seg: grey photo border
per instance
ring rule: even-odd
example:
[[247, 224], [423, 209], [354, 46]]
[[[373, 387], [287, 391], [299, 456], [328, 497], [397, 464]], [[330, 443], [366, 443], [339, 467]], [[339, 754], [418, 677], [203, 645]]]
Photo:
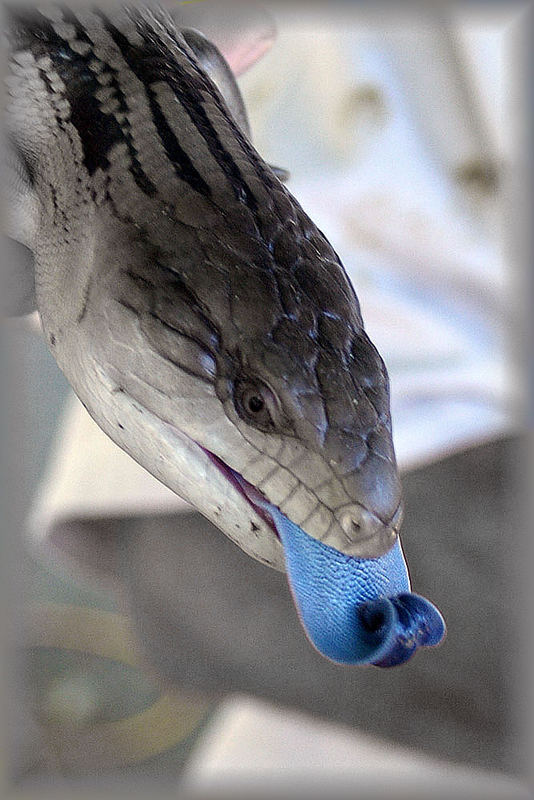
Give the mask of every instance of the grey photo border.
[[[534, 684], [530, 673], [534, 657], [532, 578], [530, 565], [534, 563], [534, 548], [531, 535], [534, 517], [534, 361], [532, 352], [534, 292], [533, 267], [534, 245], [533, 204], [534, 188], [532, 164], [534, 145], [534, 95], [530, 76], [534, 75], [533, 1], [508, 3], [504, 0], [474, 0], [462, 2], [420, 3], [401, 0], [305, 0], [279, 4], [297, 9], [299, 14], [323, 12], [327, 3], [329, 14], [380, 16], [385, 13], [407, 16], [447, 11], [452, 7], [482, 14], [500, 13], [510, 38], [510, 62], [512, 69], [510, 101], [516, 123], [516, 160], [510, 182], [506, 189], [506, 246], [514, 269], [515, 301], [514, 315], [517, 323], [510, 333], [510, 354], [517, 364], [517, 372], [523, 384], [525, 400], [521, 425], [525, 440], [524, 464], [518, 464], [517, 481], [521, 484], [524, 497], [524, 523], [517, 560], [517, 579], [520, 583], [524, 602], [518, 612], [526, 638], [518, 646], [517, 696], [514, 709], [524, 733], [525, 773], [522, 777], [527, 787], [534, 788], [534, 760], [528, 756], [534, 753]], [[23, 473], [31, 454], [21, 444], [24, 440], [24, 392], [17, 366], [0, 339], [0, 484], [2, 539], [4, 546], [22, 527], [28, 498], [18, 488], [24, 484]], [[145, 796], [159, 797], [158, 786], [153, 784], [98, 785], [98, 781], [59, 786], [52, 783], [38, 787], [17, 789], [9, 785], [6, 758], [0, 762], [1, 796], [8, 798], [91, 798]], [[339, 784], [299, 786], [271, 785], [248, 783], [241, 792], [233, 791], [228, 797], [287, 797], [327, 797], [388, 797], [394, 800], [390, 788], [384, 787], [384, 795], [379, 787], [349, 786], [340, 778]], [[0, 641], [2, 660], [2, 703], [9, 691], [9, 668], [10, 636], [6, 634], [15, 623], [13, 613], [16, 609], [11, 576], [15, 567], [10, 549], [5, 547], [2, 556], [1, 599], [5, 623]], [[436, 797], [435, 786], [409, 786], [398, 797]], [[3, 754], [10, 732], [1, 725]], [[161, 797], [183, 797], [178, 787], [174, 793], [162, 790]], [[208, 796], [222, 800], [228, 796], [217, 793]], [[4, 50], [0, 62], [5, 69]]]

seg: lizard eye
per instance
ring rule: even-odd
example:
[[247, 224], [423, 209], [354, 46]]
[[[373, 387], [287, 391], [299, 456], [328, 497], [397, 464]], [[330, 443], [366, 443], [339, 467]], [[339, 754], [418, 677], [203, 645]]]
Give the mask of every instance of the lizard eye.
[[273, 392], [261, 381], [245, 380], [237, 383], [235, 388], [234, 399], [237, 412], [244, 421], [262, 430], [269, 431], [275, 427], [274, 418], [276, 414], [277, 402]]

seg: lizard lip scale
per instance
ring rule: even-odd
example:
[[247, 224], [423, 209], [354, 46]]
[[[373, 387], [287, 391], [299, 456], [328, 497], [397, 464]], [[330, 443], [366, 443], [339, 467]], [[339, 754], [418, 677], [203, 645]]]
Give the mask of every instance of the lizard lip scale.
[[289, 584], [301, 621], [309, 639], [317, 650], [332, 661], [348, 664], [370, 664], [382, 667], [392, 667], [409, 660], [419, 647], [438, 645], [443, 639], [446, 631], [443, 617], [434, 605], [424, 598], [411, 592], [407, 567], [398, 538], [390, 551], [380, 558], [365, 559], [348, 556], [308, 535], [264, 498], [259, 491], [217, 457], [206, 451], [232, 484], [237, 487], [261, 516], [272, 526], [283, 545]]

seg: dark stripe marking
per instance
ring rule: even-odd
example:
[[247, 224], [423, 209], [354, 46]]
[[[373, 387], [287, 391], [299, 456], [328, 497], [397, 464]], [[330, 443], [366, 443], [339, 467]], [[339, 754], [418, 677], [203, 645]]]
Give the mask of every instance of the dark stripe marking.
[[191, 159], [181, 146], [177, 138], [169, 125], [159, 104], [155, 91], [150, 84], [160, 80], [168, 82], [169, 64], [168, 59], [165, 65], [166, 69], [162, 69], [161, 62], [155, 63], [148, 53], [131, 44], [123, 33], [116, 28], [101, 12], [97, 12], [105, 28], [118, 48], [126, 63], [143, 85], [153, 118], [153, 122], [168, 157], [180, 179], [184, 181], [194, 190], [200, 193], [209, 199], [212, 193], [211, 188], [196, 169]]
[[[274, 174], [272, 168], [263, 161], [241, 129], [236, 123], [232, 116], [229, 116], [225, 106], [221, 101], [218, 95], [212, 94], [213, 100], [219, 111], [227, 120], [229, 124], [233, 129], [234, 134], [240, 145], [243, 152], [253, 166], [257, 176], [269, 186], [279, 190], [279, 180]], [[200, 80], [205, 88], [212, 91], [210, 86], [199, 66], [197, 62], [184, 47], [172, 30], [166, 32], [187, 60], [189, 64], [198, 75]]]
[[[197, 77], [185, 71], [163, 44], [154, 37], [150, 37], [149, 26], [139, 26], [139, 31], [145, 40], [146, 45], [143, 50], [132, 45], [125, 36], [102, 15], [100, 15], [104, 25], [116, 44], [129, 67], [143, 84], [150, 98], [150, 84], [162, 81], [167, 83], [186, 112], [220, 168], [227, 177], [238, 200], [246, 203], [253, 210], [257, 210], [257, 202], [230, 153], [226, 150], [203, 107], [204, 100], [200, 91], [201, 87], [210, 92], [215, 102], [218, 99], [212, 87], [193, 61]], [[220, 109], [230, 124], [235, 125], [221, 104]], [[168, 133], [163, 127], [159, 132], [161, 138]]]
[[[49, 20], [36, 11], [18, 9], [10, 12], [15, 24], [17, 46], [29, 51], [38, 59], [44, 56], [49, 57], [65, 86], [65, 96], [70, 106], [70, 121], [76, 129], [82, 145], [85, 165], [91, 176], [99, 167], [106, 171], [109, 167], [108, 154], [113, 146], [122, 142], [126, 144], [130, 158], [129, 170], [139, 188], [151, 198], [158, 192], [142, 168], [128, 131], [123, 130], [114, 116], [103, 112], [95, 95], [101, 87], [89, 65], [94, 56], [92, 49], [86, 56], [73, 51], [68, 41], [58, 34]], [[69, 23], [74, 25], [81, 41], [89, 41], [82, 27], [70, 11], [67, 16]], [[113, 86], [121, 110], [128, 111], [126, 99], [116, 82]], [[42, 79], [52, 97], [55, 93], [45, 73], [41, 71]]]

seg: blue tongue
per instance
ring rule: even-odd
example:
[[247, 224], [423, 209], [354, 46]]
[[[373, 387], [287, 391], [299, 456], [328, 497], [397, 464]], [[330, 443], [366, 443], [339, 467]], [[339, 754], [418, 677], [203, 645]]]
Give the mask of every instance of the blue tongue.
[[269, 503], [264, 504], [272, 517], [283, 545], [289, 582], [302, 623], [311, 642], [323, 655], [336, 662], [351, 664], [372, 664], [383, 667], [395, 666], [408, 660], [419, 647], [437, 645], [445, 635], [444, 619], [434, 605], [421, 596], [411, 593], [408, 572], [399, 540], [385, 556], [373, 559], [361, 559], [348, 556], [312, 538]]

